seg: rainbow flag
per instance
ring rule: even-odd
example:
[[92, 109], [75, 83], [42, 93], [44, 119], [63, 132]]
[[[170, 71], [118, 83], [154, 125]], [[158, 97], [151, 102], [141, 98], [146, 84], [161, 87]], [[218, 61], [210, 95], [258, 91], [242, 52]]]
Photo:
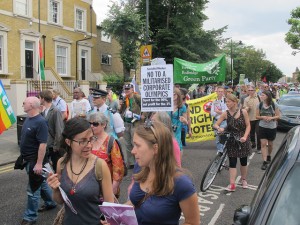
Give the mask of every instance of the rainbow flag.
[[41, 80], [45, 81], [45, 77], [44, 64], [43, 51], [42, 49], [41, 42], [39, 42], [39, 52], [40, 68], [40, 72], [39, 70], [40, 74]]
[[7, 96], [3, 85], [1, 79], [0, 82], [0, 134], [7, 129], [13, 124], [16, 122], [16, 118]]

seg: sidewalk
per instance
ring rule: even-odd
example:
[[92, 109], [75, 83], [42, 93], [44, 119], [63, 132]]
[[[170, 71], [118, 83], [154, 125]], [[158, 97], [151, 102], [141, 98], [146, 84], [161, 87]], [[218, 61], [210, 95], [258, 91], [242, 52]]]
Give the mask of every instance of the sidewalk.
[[0, 136], [0, 166], [11, 163], [14, 163], [20, 154], [20, 152], [17, 140], [17, 130], [16, 126], [14, 126], [3, 132]]

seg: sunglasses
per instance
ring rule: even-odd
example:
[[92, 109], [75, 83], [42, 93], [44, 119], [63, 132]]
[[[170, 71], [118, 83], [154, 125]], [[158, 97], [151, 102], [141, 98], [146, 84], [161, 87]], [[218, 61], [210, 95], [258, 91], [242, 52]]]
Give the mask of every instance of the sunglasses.
[[89, 122], [91, 126], [92, 125], [95, 127], [97, 127], [101, 124], [98, 122]]

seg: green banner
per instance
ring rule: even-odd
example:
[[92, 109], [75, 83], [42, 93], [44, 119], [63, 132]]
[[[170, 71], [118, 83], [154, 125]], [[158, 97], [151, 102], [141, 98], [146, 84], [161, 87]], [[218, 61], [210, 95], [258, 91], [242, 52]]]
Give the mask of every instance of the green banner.
[[200, 64], [192, 63], [178, 58], [174, 58], [174, 83], [185, 84], [193, 84], [195, 83], [202, 84], [208, 83], [225, 82], [226, 66], [225, 54], [222, 55], [206, 63]]

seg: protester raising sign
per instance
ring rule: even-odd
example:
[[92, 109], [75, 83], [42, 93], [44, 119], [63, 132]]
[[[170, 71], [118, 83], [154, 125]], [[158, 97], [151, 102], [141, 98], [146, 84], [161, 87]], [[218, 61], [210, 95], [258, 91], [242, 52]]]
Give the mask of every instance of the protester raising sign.
[[141, 83], [142, 87], [141, 94], [141, 112], [168, 111], [173, 111], [173, 65], [154, 65], [152, 66], [143, 66], [141, 69]]
[[213, 94], [192, 100], [187, 101], [188, 105], [189, 103], [190, 115], [191, 121], [192, 137], [187, 137], [187, 142], [198, 142], [202, 141], [213, 140], [215, 139], [214, 132], [212, 126], [212, 118], [210, 114], [211, 106], [213, 101], [217, 98], [217, 94], [213, 92]]

